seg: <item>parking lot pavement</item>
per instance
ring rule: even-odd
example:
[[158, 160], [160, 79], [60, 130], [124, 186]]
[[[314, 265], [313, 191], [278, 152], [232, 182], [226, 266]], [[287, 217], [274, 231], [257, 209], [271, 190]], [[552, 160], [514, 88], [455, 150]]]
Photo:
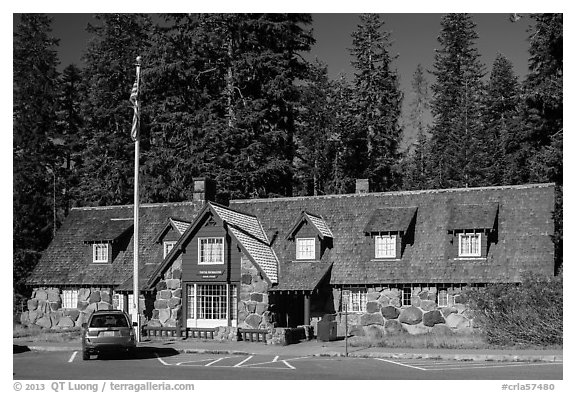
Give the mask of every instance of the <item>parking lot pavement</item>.
[[[542, 362], [509, 361], [507, 362], [481, 361], [467, 361], [445, 360], [433, 360], [415, 359], [395, 360], [379, 358], [375, 358], [375, 360], [408, 368], [424, 371], [436, 371], [459, 370], [484, 369], [521, 367], [535, 367], [542, 366]], [[563, 362], [556, 362], [548, 364], [556, 364], [561, 366]]]
[[166, 366], [185, 367], [208, 367], [231, 368], [260, 368], [286, 370], [294, 370], [297, 368], [289, 362], [300, 359], [307, 357], [284, 357], [268, 355], [228, 355], [224, 356], [220, 355], [200, 354], [194, 355], [188, 354], [184, 354], [168, 357], [163, 357], [157, 353], [157, 358], [160, 363]]

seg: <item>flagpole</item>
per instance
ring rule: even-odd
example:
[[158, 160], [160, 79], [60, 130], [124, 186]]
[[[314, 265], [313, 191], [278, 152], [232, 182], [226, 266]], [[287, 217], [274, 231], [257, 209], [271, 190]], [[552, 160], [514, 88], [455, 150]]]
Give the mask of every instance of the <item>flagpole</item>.
[[139, 162], [140, 148], [139, 123], [140, 112], [138, 95], [139, 91], [141, 56], [136, 57], [136, 97], [133, 102], [135, 113], [133, 128], [136, 127], [135, 132], [133, 129], [132, 136], [134, 140], [135, 148], [134, 184], [134, 257], [133, 276], [134, 280], [133, 285], [133, 310], [135, 310], [136, 318], [137, 327], [135, 333], [136, 342], [140, 342], [141, 331], [139, 305]]

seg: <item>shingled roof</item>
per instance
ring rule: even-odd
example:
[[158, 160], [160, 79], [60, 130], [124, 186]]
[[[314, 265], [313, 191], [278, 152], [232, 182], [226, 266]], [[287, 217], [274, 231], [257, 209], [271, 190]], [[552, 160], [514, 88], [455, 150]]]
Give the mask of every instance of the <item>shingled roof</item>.
[[[90, 286], [115, 286], [132, 280], [133, 268], [133, 253], [132, 230], [127, 229], [125, 241], [111, 263], [103, 264], [93, 264], [87, 250], [86, 240], [104, 240], [115, 235], [117, 228], [132, 227], [133, 205], [73, 208], [49, 246], [44, 252], [40, 261], [27, 281], [28, 285], [43, 286]], [[140, 253], [141, 272], [139, 276], [141, 289], [148, 277], [150, 266], [156, 266], [163, 261], [163, 248], [153, 241], [158, 232], [166, 225], [167, 217], [182, 217], [192, 221], [203, 206], [203, 202], [181, 202], [179, 203], [145, 204], [140, 205]], [[109, 225], [115, 222], [118, 227], [107, 233]]]
[[[295, 219], [304, 211], [313, 212], [322, 217], [333, 233], [333, 249], [327, 249], [319, 263], [333, 263], [329, 282], [337, 285], [423, 283], [467, 283], [518, 282], [525, 271], [552, 275], [554, 270], [554, 248], [551, 237], [553, 233], [554, 184], [548, 184], [378, 193], [352, 194], [311, 197], [278, 198], [231, 201], [230, 206], [256, 216], [266, 231], [278, 230], [279, 235], [272, 246], [279, 260], [279, 285], [296, 287], [304, 275], [291, 266], [294, 243], [286, 237]], [[487, 259], [461, 260], [452, 256], [449, 250], [451, 236], [448, 231], [455, 205], [482, 205], [493, 206], [498, 204], [497, 241], [490, 245]], [[400, 260], [392, 261], [374, 261], [374, 251], [369, 238], [364, 231], [378, 209], [409, 208], [418, 207], [412, 244], [407, 244]]]
[[329, 227], [322, 217], [313, 214], [308, 212], [303, 211], [299, 217], [289, 229], [287, 237], [289, 238], [293, 238], [294, 234], [303, 220], [310, 222], [322, 240], [325, 237], [333, 238], [333, 235]]
[[498, 203], [487, 203], [485, 204], [455, 204], [450, 207], [450, 216], [448, 224], [448, 230], [454, 230], [479, 229], [494, 229], [498, 210]]
[[390, 208], [386, 208], [376, 209], [364, 229], [364, 232], [368, 233], [385, 232], [406, 232], [415, 216], [418, 207], [408, 207], [404, 208], [398, 207], [392, 207]]
[[113, 219], [103, 220], [95, 225], [90, 233], [86, 237], [84, 241], [88, 243], [97, 242], [113, 242], [129, 231], [129, 230], [133, 232], [133, 221], [129, 218], [115, 218]]

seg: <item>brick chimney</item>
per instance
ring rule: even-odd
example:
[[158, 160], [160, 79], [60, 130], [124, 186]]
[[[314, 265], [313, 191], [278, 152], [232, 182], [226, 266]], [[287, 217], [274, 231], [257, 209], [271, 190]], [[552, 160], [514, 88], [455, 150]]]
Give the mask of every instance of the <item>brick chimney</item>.
[[210, 201], [214, 201], [216, 193], [216, 185], [214, 181], [207, 177], [198, 177], [193, 179], [194, 184], [193, 193], [193, 201], [199, 201], [203, 202]]
[[356, 179], [356, 188], [355, 192], [356, 194], [369, 193], [370, 191], [369, 183], [369, 179]]

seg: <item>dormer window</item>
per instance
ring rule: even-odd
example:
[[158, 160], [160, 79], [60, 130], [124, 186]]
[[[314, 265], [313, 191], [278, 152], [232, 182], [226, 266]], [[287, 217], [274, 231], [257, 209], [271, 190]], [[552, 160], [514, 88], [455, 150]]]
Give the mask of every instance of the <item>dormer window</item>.
[[165, 259], [170, 252], [176, 243], [176, 241], [164, 241], [163, 244], [164, 253], [163, 254]]
[[458, 255], [461, 257], [481, 257], [481, 233], [458, 233]]
[[93, 263], [108, 263], [109, 257], [109, 244], [107, 243], [96, 243], [94, 244], [93, 245]]
[[397, 240], [397, 235], [390, 234], [392, 235], [385, 235], [375, 236], [375, 258], [397, 258], [396, 248]]
[[296, 260], [311, 260], [315, 259], [315, 238], [296, 238]]

